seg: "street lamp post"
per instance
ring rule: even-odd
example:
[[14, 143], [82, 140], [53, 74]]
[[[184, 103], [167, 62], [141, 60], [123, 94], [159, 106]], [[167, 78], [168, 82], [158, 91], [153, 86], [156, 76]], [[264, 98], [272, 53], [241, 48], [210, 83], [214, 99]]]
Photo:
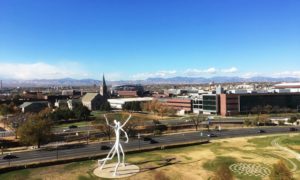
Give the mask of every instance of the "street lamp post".
[[58, 142], [56, 142], [56, 158], [58, 161]]
[[87, 144], [89, 144], [89, 140], [90, 132], [88, 129], [87, 140]]
[[138, 133], [138, 137], [139, 147], [139, 152], [140, 150], [140, 133]]
[[13, 127], [15, 130], [15, 139], [17, 139], [17, 135], [18, 131], [19, 123], [15, 121], [14, 123], [13, 121]]

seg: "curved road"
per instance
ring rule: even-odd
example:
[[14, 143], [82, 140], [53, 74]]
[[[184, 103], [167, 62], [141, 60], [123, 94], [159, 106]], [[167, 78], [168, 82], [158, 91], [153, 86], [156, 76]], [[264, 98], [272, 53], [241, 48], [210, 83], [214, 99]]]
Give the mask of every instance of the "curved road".
[[[259, 135], [271, 134], [280, 133], [285, 133], [290, 132], [290, 126], [285, 127], [271, 127], [249, 128], [245, 128], [230, 130], [223, 131], [219, 132], [213, 130], [209, 132], [207, 131], [186, 133], [182, 134], [175, 134], [162, 136], [158, 136], [151, 138], [158, 142], [152, 145], [149, 141], [145, 141], [141, 138], [140, 140], [131, 138], [129, 144], [123, 144], [125, 151], [127, 151], [142, 148], [160, 147], [163, 146], [177, 143], [177, 144], [189, 142], [203, 141], [209, 139], [208, 134], [213, 133], [218, 137], [211, 137], [211, 139], [222, 138], [237, 137]], [[105, 143], [81, 144], [74, 145], [67, 147], [60, 146], [57, 152], [56, 148], [51, 149], [35, 150], [31, 151], [14, 153], [18, 158], [12, 159], [11, 161], [2, 159], [3, 155], [0, 158], [0, 168], [3, 167], [17, 165], [23, 165], [35, 162], [49, 161], [51, 160], [67, 158], [78, 157], [86, 157], [98, 155], [105, 155], [110, 150], [101, 150], [101, 146], [105, 145], [110, 146], [112, 145], [106, 141]], [[265, 130], [265, 133], [258, 133], [259, 129]]]

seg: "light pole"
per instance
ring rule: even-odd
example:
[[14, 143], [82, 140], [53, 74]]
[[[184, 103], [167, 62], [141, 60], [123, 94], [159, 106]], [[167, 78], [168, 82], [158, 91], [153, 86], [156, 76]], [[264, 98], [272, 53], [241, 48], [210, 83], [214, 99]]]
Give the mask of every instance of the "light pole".
[[13, 121], [13, 127], [15, 130], [15, 139], [17, 139], [17, 135], [19, 124], [19, 123], [15, 121], [14, 123]]
[[140, 150], [140, 133], [138, 133], [138, 137], [139, 147], [139, 152]]
[[203, 140], [203, 132], [201, 130], [200, 135], [200, 139], [202, 143]]
[[56, 158], [58, 161], [58, 142], [56, 142]]
[[89, 141], [90, 131], [88, 131], [87, 138], [87, 144], [89, 144]]

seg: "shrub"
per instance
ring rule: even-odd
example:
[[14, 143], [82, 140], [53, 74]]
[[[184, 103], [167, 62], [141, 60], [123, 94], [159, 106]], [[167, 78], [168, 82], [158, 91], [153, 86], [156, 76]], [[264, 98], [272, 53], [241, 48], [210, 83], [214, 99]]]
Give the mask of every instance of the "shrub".
[[233, 175], [231, 171], [230, 170], [227, 165], [224, 164], [220, 166], [215, 173], [214, 178], [213, 176], [213, 180], [233, 180]]
[[171, 179], [169, 178], [161, 171], [160, 171], [155, 174], [155, 178], [153, 179], [158, 180], [167, 180]]
[[277, 163], [273, 165], [273, 169], [269, 177], [270, 177], [271, 180], [291, 180], [293, 179], [292, 174], [292, 173], [285, 164], [282, 160]]

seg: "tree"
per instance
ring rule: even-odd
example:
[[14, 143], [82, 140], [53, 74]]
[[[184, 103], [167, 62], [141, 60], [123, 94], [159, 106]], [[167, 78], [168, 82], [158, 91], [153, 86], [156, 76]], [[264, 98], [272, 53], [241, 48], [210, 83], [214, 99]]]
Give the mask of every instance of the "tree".
[[251, 112], [254, 114], [259, 114], [257, 115], [261, 114], [263, 108], [261, 108], [263, 107], [259, 105], [254, 107], [251, 109]]
[[[110, 126], [107, 125], [105, 119], [103, 118], [97, 118], [94, 122], [93, 120], [93, 124], [96, 129], [100, 130], [103, 134], [109, 138], [110, 141], [113, 132]], [[109, 123], [111, 123], [110, 121]], [[108, 120], [109, 122], [109, 119]]]
[[111, 109], [110, 103], [106, 101], [106, 102], [103, 103], [100, 107], [100, 111], [110, 111]]
[[198, 128], [201, 123], [201, 122], [205, 121], [205, 117], [201, 114], [199, 112], [198, 116], [195, 116], [191, 118], [191, 122], [194, 124], [196, 132], [197, 130], [198, 132]]
[[251, 120], [247, 119], [244, 120], [244, 125], [249, 126], [252, 124]]
[[14, 112], [14, 106], [12, 103], [8, 105], [6, 104], [4, 104], [0, 105], [0, 114], [4, 116], [5, 115], [10, 114]]
[[217, 171], [215, 173], [214, 178], [213, 176], [213, 180], [233, 180], [233, 175], [232, 173], [226, 164], [222, 165], [217, 169]]
[[155, 114], [159, 112], [159, 108], [160, 110], [162, 106], [162, 102], [161, 104], [158, 100], [154, 100], [147, 102], [143, 104], [143, 110], [145, 111], [149, 111]]
[[169, 108], [165, 106], [161, 106], [158, 110], [157, 108], [157, 111], [160, 115], [161, 117], [165, 116], [168, 112], [168, 110]]
[[73, 111], [75, 115], [75, 117], [79, 120], [87, 120], [90, 115], [91, 111], [85, 106], [84, 106], [81, 104], [80, 104], [76, 106]]
[[292, 124], [296, 122], [298, 118], [296, 117], [298, 116], [291, 116], [289, 120], [287, 121]]
[[18, 106], [22, 104], [22, 101], [19, 100], [22, 98], [20, 95], [14, 95], [12, 101], [14, 104], [14, 105]]
[[129, 137], [135, 137], [137, 134], [137, 128], [141, 123], [141, 121], [140, 120], [130, 119], [126, 124], [124, 127], [124, 129], [127, 133]]
[[153, 120], [153, 131], [154, 135], [159, 134], [163, 133], [162, 132], [167, 130], [167, 126], [163, 124], [159, 121], [157, 120]]
[[279, 162], [273, 165], [273, 169], [269, 177], [272, 180], [291, 180], [293, 179], [293, 175], [292, 173], [281, 159]]
[[52, 124], [49, 120], [39, 117], [41, 116], [36, 115], [32, 115], [20, 126], [19, 130], [20, 142], [26, 145], [37, 145], [39, 149], [40, 148], [40, 144], [48, 142], [51, 139], [52, 135], [51, 126], [52, 128]]
[[16, 114], [12, 116], [9, 118], [7, 123], [10, 124], [13, 129], [14, 129], [15, 133], [15, 139], [19, 138], [18, 137], [18, 134], [19, 128], [25, 121], [29, 116], [29, 114], [19, 113], [17, 114]]
[[134, 111], [141, 111], [142, 110], [140, 102], [126, 102], [123, 106], [122, 108], [123, 110]]
[[56, 109], [53, 113], [51, 109], [45, 109], [44, 111], [40, 112], [40, 115], [45, 118], [51, 120], [55, 121], [55, 122], [57, 121], [70, 119], [75, 117], [75, 113], [72, 111], [68, 109], [65, 109], [60, 108]]
[[258, 105], [259, 106], [256, 106], [251, 109], [251, 111], [253, 114], [257, 114], [257, 116], [254, 121], [253, 120], [253, 125], [255, 125], [254, 123], [258, 123], [256, 125], [260, 125], [260, 123], [264, 123], [264, 124], [266, 123], [266, 119], [263, 117], [261, 117], [261, 114], [264, 108], [262, 106]]
[[266, 105], [266, 107], [265, 105], [263, 109], [265, 113], [270, 114], [272, 111], [272, 106], [270, 105]]
[[272, 108], [272, 112], [275, 113], [280, 113], [280, 107], [279, 106], [275, 106]]

